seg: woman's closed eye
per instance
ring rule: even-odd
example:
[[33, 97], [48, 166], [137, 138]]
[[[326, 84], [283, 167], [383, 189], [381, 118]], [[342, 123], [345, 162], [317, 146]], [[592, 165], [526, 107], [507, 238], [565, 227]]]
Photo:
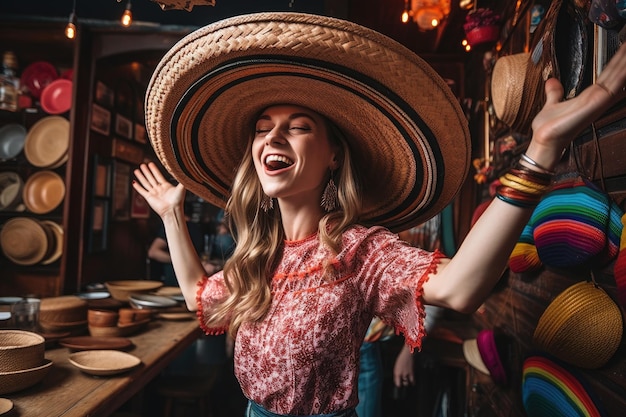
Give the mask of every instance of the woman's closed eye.
[[290, 126], [289, 129], [291, 131], [298, 131], [307, 132], [311, 131], [311, 128], [307, 126]]

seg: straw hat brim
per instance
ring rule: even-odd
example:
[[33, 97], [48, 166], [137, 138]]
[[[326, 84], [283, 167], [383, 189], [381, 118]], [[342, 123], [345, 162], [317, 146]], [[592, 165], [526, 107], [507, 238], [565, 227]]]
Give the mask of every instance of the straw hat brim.
[[24, 151], [26, 158], [31, 165], [42, 168], [59, 166], [66, 160], [69, 148], [70, 140], [70, 121], [61, 116], [48, 116], [39, 120], [29, 129], [25, 140]]
[[51, 249], [52, 249], [48, 255], [41, 263], [45, 265], [50, 264], [56, 261], [61, 257], [63, 253], [63, 249], [64, 233], [63, 227], [54, 221], [50, 220], [42, 220], [41, 222], [43, 226], [51, 232], [53, 236], [53, 238], [50, 244]]
[[46, 255], [48, 251], [48, 237], [41, 223], [34, 219], [23, 217], [14, 217], [6, 222], [2, 227], [0, 234], [0, 245], [6, 257], [13, 262], [20, 265], [33, 265], [39, 263]]
[[512, 126], [519, 110], [523, 94], [523, 89], [529, 57], [527, 52], [502, 56], [497, 59], [492, 72], [491, 83], [491, 96], [494, 109], [497, 117], [508, 126]]
[[483, 360], [478, 346], [478, 342], [476, 338], [463, 341], [463, 352], [465, 360], [473, 367], [486, 375], [490, 375], [490, 372]]
[[292, 104], [307, 107], [330, 119], [346, 135], [360, 175], [364, 211], [361, 221], [365, 224], [380, 224], [399, 231], [423, 222], [443, 209], [456, 195], [467, 174], [470, 158], [470, 138], [466, 119], [456, 98], [444, 81], [428, 64], [405, 47], [385, 36], [356, 24], [335, 18], [297, 13], [259, 13], [230, 18], [199, 29], [179, 41], [164, 57], [158, 65], [149, 84], [146, 99], [147, 130], [156, 154], [169, 172], [189, 190], [215, 205], [224, 208], [237, 167], [246, 151], [255, 116], [263, 109], [274, 104]]
[[23, 201], [29, 211], [38, 214], [45, 214], [57, 208], [63, 201], [65, 197], [66, 189], [63, 179], [60, 175], [53, 171], [49, 170], [43, 170], [35, 173], [28, 177], [23, 188]]

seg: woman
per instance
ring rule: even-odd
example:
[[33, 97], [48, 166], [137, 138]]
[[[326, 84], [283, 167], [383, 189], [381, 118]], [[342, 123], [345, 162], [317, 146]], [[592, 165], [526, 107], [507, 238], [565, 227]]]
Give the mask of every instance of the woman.
[[[235, 336], [235, 373], [249, 402], [248, 416], [304, 415], [353, 416], [357, 401], [358, 351], [372, 317], [377, 316], [403, 334], [410, 348], [419, 347], [423, 332], [424, 305], [431, 304], [470, 313], [486, 299], [503, 271], [516, 240], [549, 183], [551, 171], [574, 136], [626, 94], [626, 47], [621, 47], [595, 83], [573, 99], [562, 103], [563, 89], [557, 80], [546, 81], [546, 105], [533, 121], [534, 134], [523, 159], [510, 173], [510, 180], [471, 231], [452, 259], [409, 246], [392, 233], [420, 224], [448, 205], [462, 184], [469, 165], [469, 135], [463, 113], [443, 80], [417, 56], [388, 38], [352, 23], [326, 17], [288, 13], [264, 13], [228, 19], [201, 29], [182, 39], [162, 60], [151, 79], [146, 100], [146, 119], [151, 142], [163, 165], [181, 184], [172, 187], [153, 163], [139, 166], [133, 186], [163, 220], [177, 277], [189, 308], [197, 311], [201, 326], [208, 334], [228, 331]], [[236, 234], [236, 249], [222, 271], [207, 278], [186, 232], [182, 205], [186, 188], [215, 205], [225, 206]]]

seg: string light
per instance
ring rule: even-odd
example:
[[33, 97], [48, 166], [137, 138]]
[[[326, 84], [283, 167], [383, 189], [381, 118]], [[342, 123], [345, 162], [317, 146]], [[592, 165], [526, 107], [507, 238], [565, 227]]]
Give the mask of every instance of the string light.
[[409, 19], [409, 9], [408, 0], [405, 0], [405, 5], [404, 10], [401, 16], [401, 19], [402, 23], [407, 23]]
[[125, 10], [121, 18], [121, 22], [123, 26], [127, 27], [131, 25], [132, 21], [131, 0], [128, 0]]
[[76, 36], [77, 31], [76, 26], [77, 19], [76, 14], [76, 0], [73, 1], [73, 6], [72, 11], [69, 16], [68, 22], [66, 26], [64, 31], [65, 35], [68, 39], [74, 39]]

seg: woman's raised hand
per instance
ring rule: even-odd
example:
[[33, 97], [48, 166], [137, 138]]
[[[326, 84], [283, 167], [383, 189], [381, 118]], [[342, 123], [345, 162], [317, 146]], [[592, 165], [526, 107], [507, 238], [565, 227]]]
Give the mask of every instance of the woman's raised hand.
[[626, 97], [626, 44], [623, 44], [612, 57], [597, 78], [595, 84], [591, 85], [571, 99], [562, 101], [563, 93], [563, 88], [557, 79], [548, 79], [545, 85], [546, 101], [544, 106], [532, 122], [534, 145], [540, 147], [540, 152], [556, 152], [560, 154], [578, 134], [592, 123], [613, 105]]
[[166, 180], [157, 166], [152, 162], [145, 164], [141, 164], [138, 169], [134, 169], [134, 174], [138, 181], [133, 181], [133, 187], [148, 203], [153, 210], [161, 217], [166, 213], [176, 207], [182, 205], [185, 197], [185, 188], [180, 184], [175, 186]]

